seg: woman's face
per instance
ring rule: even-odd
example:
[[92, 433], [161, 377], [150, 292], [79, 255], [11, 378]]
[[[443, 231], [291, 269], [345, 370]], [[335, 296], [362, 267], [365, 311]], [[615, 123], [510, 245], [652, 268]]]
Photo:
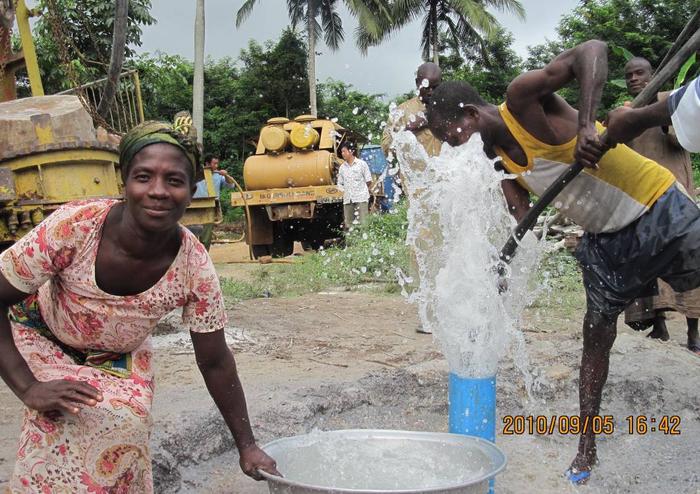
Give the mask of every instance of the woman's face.
[[147, 231], [158, 232], [171, 230], [182, 217], [192, 198], [191, 165], [185, 155], [175, 146], [164, 143], [148, 145], [137, 153], [132, 160], [129, 168], [125, 186], [126, 209], [138, 225]]

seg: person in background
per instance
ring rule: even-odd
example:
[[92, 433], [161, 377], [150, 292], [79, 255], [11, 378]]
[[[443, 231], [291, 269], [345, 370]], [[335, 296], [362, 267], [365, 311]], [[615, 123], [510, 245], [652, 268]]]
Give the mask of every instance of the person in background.
[[[216, 199], [219, 200], [222, 188], [235, 189], [235, 182], [232, 176], [224, 169], [219, 168], [220, 161], [219, 157], [210, 154], [205, 157], [205, 168], [209, 168], [212, 172], [212, 178]], [[207, 185], [205, 180], [202, 180], [197, 183], [197, 188], [193, 197], [193, 198], [204, 197], [208, 197]]]
[[412, 131], [429, 156], [437, 156], [440, 152], [442, 142], [436, 138], [428, 127], [425, 115], [426, 106], [434, 89], [442, 82], [442, 75], [440, 67], [430, 61], [419, 66], [416, 72], [415, 84], [418, 92], [417, 96], [404, 102], [397, 107], [396, 114], [397, 118], [390, 116], [384, 129], [381, 143], [382, 149], [387, 157], [390, 154], [394, 133], [403, 130], [408, 130]]
[[[442, 82], [442, 72], [438, 65], [428, 61], [417, 68], [415, 82], [418, 95], [400, 104], [390, 117], [384, 129], [381, 145], [385, 155], [389, 156], [392, 149], [394, 134], [400, 131], [407, 130], [413, 132], [418, 142], [425, 151], [427, 157], [432, 157], [440, 154], [442, 143], [432, 132], [428, 126], [425, 114], [426, 107], [433, 92]], [[408, 182], [410, 174], [425, 169], [424, 156], [418, 156], [414, 155], [404, 157], [399, 170], [399, 184], [408, 201], [418, 201], [425, 190], [413, 190]], [[404, 280], [404, 288], [410, 291], [420, 285], [420, 272], [415, 254], [412, 249], [409, 254], [408, 275]], [[426, 228], [421, 233], [421, 237], [429, 237], [434, 238], [438, 233]], [[432, 334], [431, 328], [421, 325], [415, 330], [419, 333]]]
[[635, 109], [624, 106], [613, 110], [608, 114], [606, 122], [608, 135], [608, 144], [613, 145], [628, 142], [641, 134], [648, 128], [673, 125], [679, 144], [689, 152], [700, 152], [700, 97], [700, 77], [698, 77], [676, 90], [672, 91], [667, 99], [644, 107]]
[[354, 146], [346, 141], [340, 145], [341, 156], [345, 160], [339, 169], [337, 179], [337, 184], [343, 191], [344, 228], [346, 232], [350, 230], [354, 224], [364, 224], [368, 215], [368, 206], [370, 195], [369, 191], [372, 183], [371, 173], [368, 164], [363, 160], [355, 156], [355, 151]]
[[[674, 310], [684, 315], [688, 325], [687, 346], [692, 351], [700, 355], [700, 337], [698, 333], [698, 316], [700, 316], [700, 289], [676, 293], [662, 280], [657, 280], [660, 294], [637, 299], [625, 309], [625, 323], [636, 330], [645, 330], [652, 326], [654, 329], [647, 336], [667, 341], [670, 335], [666, 326], [664, 310]], [[673, 126], [658, 126], [647, 129], [640, 135], [626, 144], [640, 154], [655, 161], [670, 170], [689, 194], [694, 197], [695, 189], [691, 159], [689, 154], [678, 142]], [[652, 66], [646, 58], [634, 57], [627, 62], [624, 69], [624, 74], [627, 87], [632, 96], [637, 96], [649, 83], [652, 77]], [[668, 99], [668, 93], [659, 93], [656, 101]]]
[[[219, 169], [220, 160], [217, 156], [209, 154], [205, 158], [205, 167], [212, 171], [212, 179], [216, 200], [219, 201], [222, 187], [229, 189], [235, 189], [235, 182], [233, 178], [225, 169]], [[214, 223], [209, 223], [202, 225], [192, 225], [189, 227], [205, 247], [209, 249], [213, 237]], [[209, 197], [206, 181], [203, 179], [198, 182], [193, 198], [198, 198]]]

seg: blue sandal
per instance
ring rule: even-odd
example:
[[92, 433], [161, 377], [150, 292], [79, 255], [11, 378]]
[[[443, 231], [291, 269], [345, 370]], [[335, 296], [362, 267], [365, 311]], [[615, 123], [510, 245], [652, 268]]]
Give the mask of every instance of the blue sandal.
[[574, 485], [582, 485], [586, 484], [589, 479], [591, 475], [591, 470], [585, 470], [581, 471], [571, 466], [565, 473], [566, 478]]

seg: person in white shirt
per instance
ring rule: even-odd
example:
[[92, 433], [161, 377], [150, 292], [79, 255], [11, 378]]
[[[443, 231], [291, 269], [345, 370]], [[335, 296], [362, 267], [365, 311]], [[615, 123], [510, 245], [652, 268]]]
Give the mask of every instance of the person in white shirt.
[[340, 146], [341, 156], [345, 161], [340, 167], [337, 179], [337, 186], [343, 190], [344, 218], [344, 230], [349, 231], [353, 225], [365, 223], [368, 214], [368, 204], [370, 196], [369, 187], [370, 189], [372, 178], [368, 164], [363, 160], [355, 156], [355, 151], [352, 144], [345, 142]]

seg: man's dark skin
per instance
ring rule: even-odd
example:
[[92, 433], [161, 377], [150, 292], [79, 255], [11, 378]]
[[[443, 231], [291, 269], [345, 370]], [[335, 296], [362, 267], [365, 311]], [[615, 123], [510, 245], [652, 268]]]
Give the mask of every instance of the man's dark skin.
[[634, 57], [628, 61], [624, 68], [624, 76], [628, 91], [634, 96], [637, 96], [646, 86], [650, 81], [652, 77], [652, 67], [649, 61], [641, 57]]
[[[175, 147], [169, 144], [153, 144], [138, 152], [130, 164], [125, 182], [125, 202], [114, 206], [108, 213], [95, 262], [95, 274], [97, 285], [106, 292], [118, 296], [134, 295], [146, 291], [160, 280], [174, 260], [180, 248], [180, 227], [178, 223], [190, 201], [196, 187], [187, 158]], [[254, 478], [261, 479], [258, 468], [279, 476], [274, 462], [256, 445], [249, 422], [243, 389], [237, 374], [234, 358], [225, 342], [223, 330], [209, 333], [190, 333], [197, 363], [210, 393], [234, 436], [240, 455], [240, 464], [244, 472]], [[27, 407], [38, 411], [77, 414], [83, 406], [95, 406], [104, 399], [100, 390], [84, 382], [68, 380], [55, 380], [46, 382], [38, 381], [15, 346], [7, 314], [8, 307], [25, 299], [28, 295], [16, 289], [0, 273], [0, 350], [3, 356], [0, 360], [0, 374], [5, 382]]]
[[[593, 39], [562, 53], [542, 69], [524, 73], [512, 81], [507, 90], [507, 104], [510, 111], [527, 131], [542, 142], [553, 145], [563, 144], [578, 136], [575, 158], [585, 166], [594, 168], [607, 147], [602, 143], [595, 126], [595, 116], [607, 75], [607, 44]], [[522, 166], [528, 165], [526, 155], [506, 125], [496, 106], [489, 104], [480, 105], [464, 104], [456, 121], [448, 122], [437, 120], [430, 122], [430, 128], [437, 137], [455, 146], [467, 142], [473, 133], [479, 132], [484, 143], [484, 150], [489, 157], [496, 158], [495, 147], [500, 147], [513, 161]], [[583, 322], [583, 349], [580, 372], [579, 396], [581, 420], [599, 415], [602, 390], [607, 378], [610, 350], [616, 337], [616, 320], [588, 310]], [[529, 208], [529, 193], [514, 180], [504, 180], [502, 186], [511, 212], [519, 221]], [[578, 453], [570, 466], [579, 471], [590, 470], [596, 460], [595, 435], [589, 429], [580, 438]], [[573, 108], [555, 92], [575, 79], [580, 85], [579, 111]]]
[[[442, 72], [437, 64], [430, 62], [426, 62], [418, 67], [416, 74], [415, 84], [418, 91], [418, 97], [423, 104], [427, 105], [434, 89], [442, 82]], [[427, 120], [423, 117], [418, 117], [413, 121], [408, 123], [405, 129], [416, 132], [427, 126]]]
[[[634, 57], [627, 62], [624, 69], [624, 75], [627, 88], [631, 95], [636, 97], [648, 84], [652, 77], [652, 67], [649, 61], [641, 57]], [[653, 319], [653, 329], [647, 336], [651, 338], [667, 341], [671, 338], [665, 323], [664, 311], [655, 311]], [[688, 328], [687, 337], [687, 347], [693, 351], [700, 352], [700, 335], [698, 331], [698, 318], [686, 318]], [[662, 126], [667, 129], [669, 126]]]

